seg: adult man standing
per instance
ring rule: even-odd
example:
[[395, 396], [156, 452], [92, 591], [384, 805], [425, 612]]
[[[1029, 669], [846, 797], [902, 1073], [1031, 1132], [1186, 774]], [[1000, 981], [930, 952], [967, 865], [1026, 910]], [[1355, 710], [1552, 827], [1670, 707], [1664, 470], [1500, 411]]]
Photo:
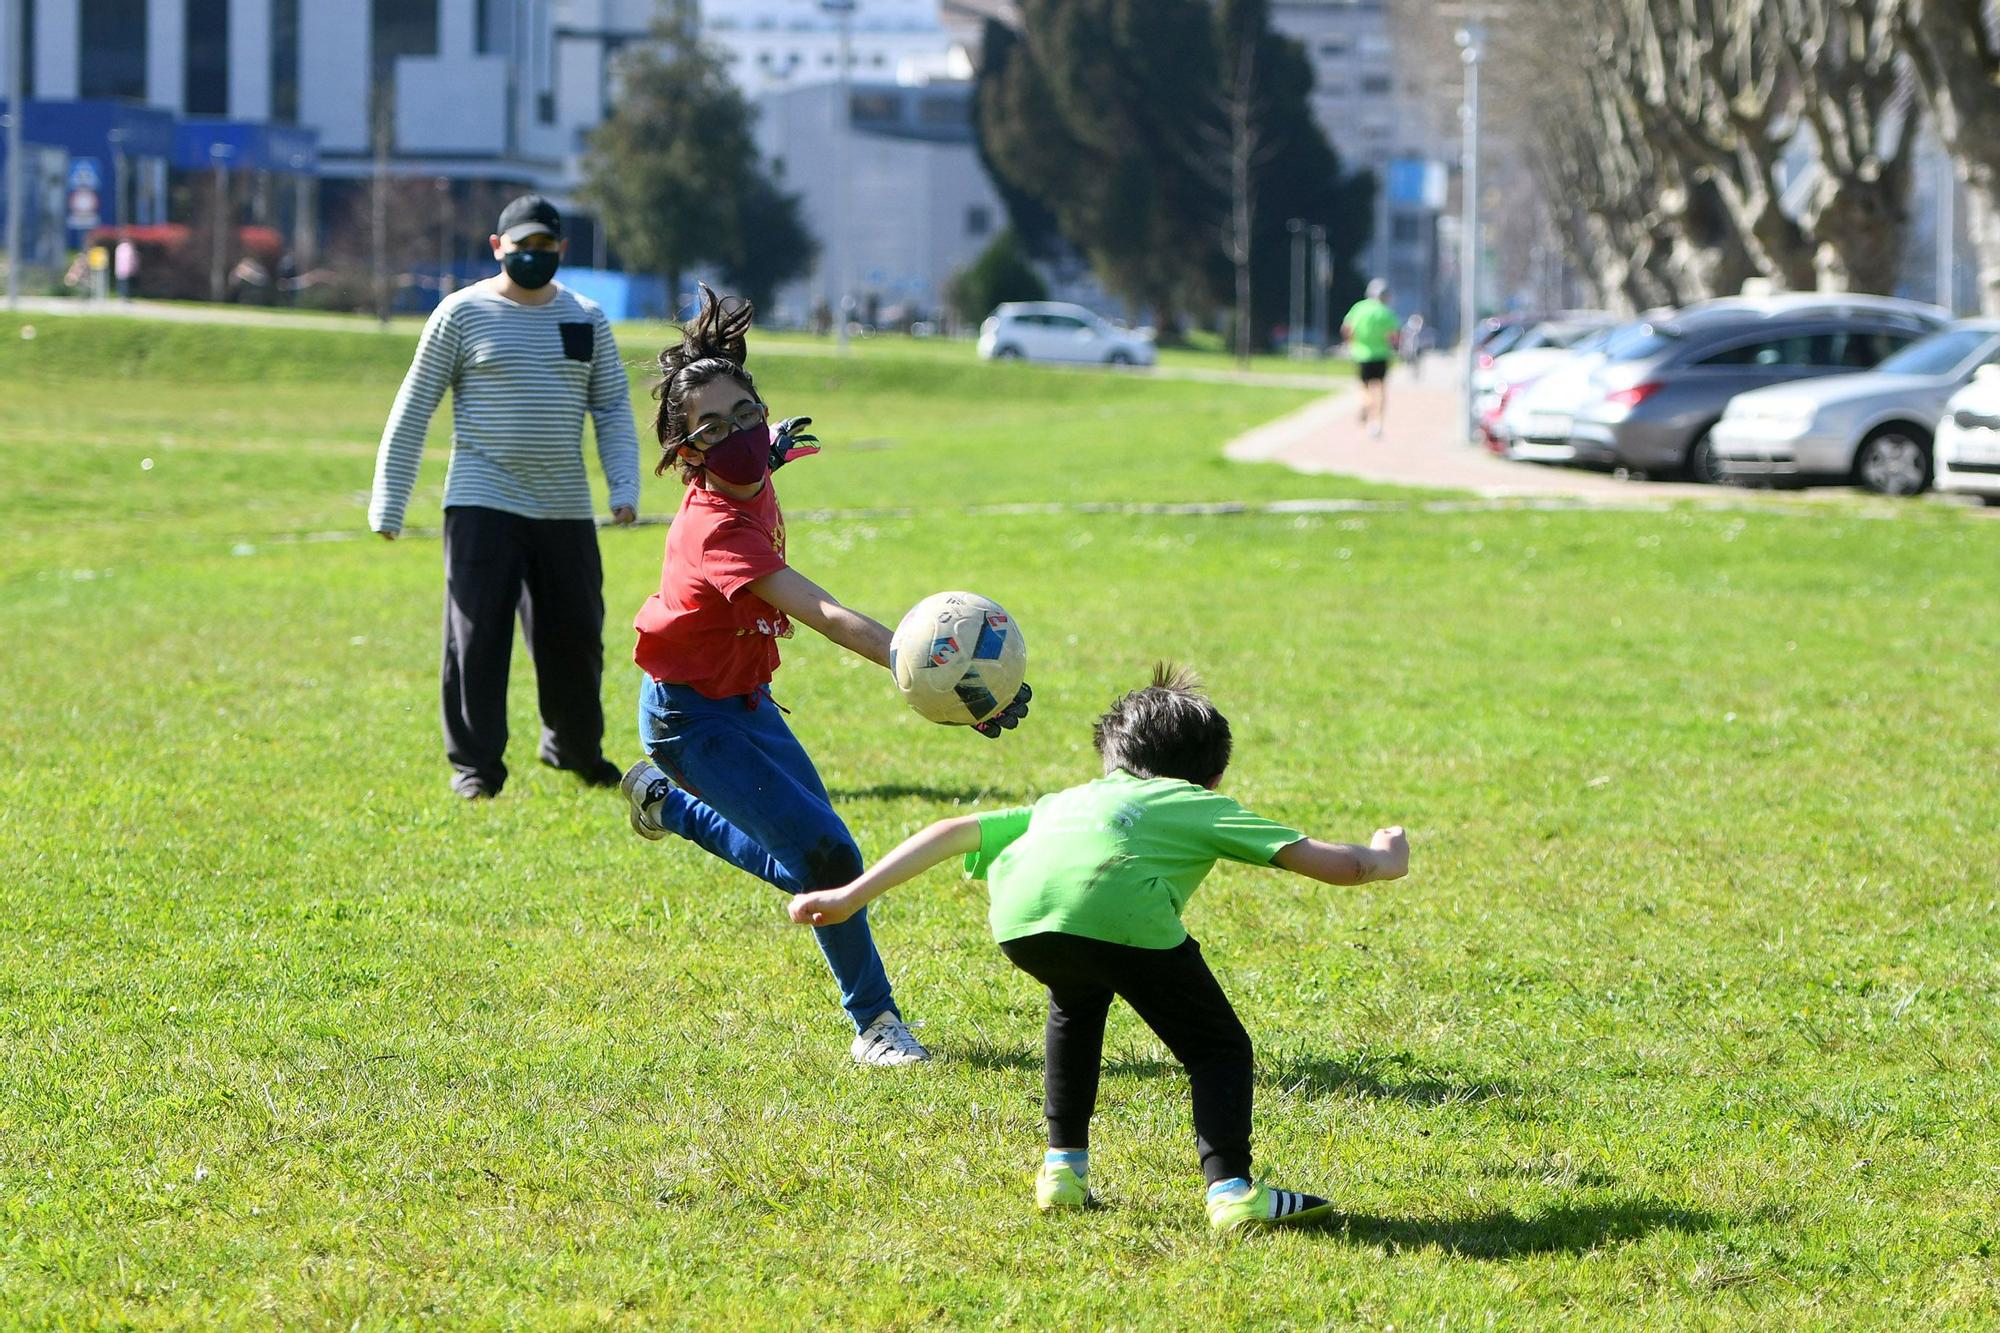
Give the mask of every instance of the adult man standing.
[[638, 448], [627, 377], [603, 310], [553, 280], [566, 246], [560, 212], [544, 198], [530, 194], [508, 203], [489, 242], [502, 272], [446, 297], [430, 317], [385, 428], [378, 453], [369, 517], [371, 529], [390, 541], [399, 535], [433, 413], [447, 387], [453, 391], [453, 445], [444, 494], [445, 608], [441, 690], [444, 739], [456, 793], [472, 799], [496, 796], [505, 783], [506, 695], [517, 612], [536, 670], [543, 764], [576, 773], [592, 785], [617, 786], [622, 772], [602, 755], [602, 578], [591, 491], [582, 456], [583, 414], [591, 414], [614, 522], [634, 522], [639, 492]]
[[1386, 381], [1389, 363], [1395, 349], [1400, 322], [1386, 302], [1388, 287], [1382, 278], [1369, 281], [1364, 299], [1353, 306], [1343, 321], [1342, 332], [1349, 345], [1351, 358], [1357, 368], [1362, 387], [1361, 421], [1375, 438], [1381, 438], [1386, 404]]

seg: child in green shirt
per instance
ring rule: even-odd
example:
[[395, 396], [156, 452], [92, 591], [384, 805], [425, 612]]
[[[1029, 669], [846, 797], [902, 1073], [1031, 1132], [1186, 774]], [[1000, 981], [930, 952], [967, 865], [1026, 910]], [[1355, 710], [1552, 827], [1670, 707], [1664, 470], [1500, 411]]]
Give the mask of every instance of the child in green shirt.
[[1050, 1146], [1037, 1180], [1037, 1204], [1044, 1210], [1088, 1204], [1088, 1126], [1096, 1101], [1105, 1021], [1113, 998], [1124, 998], [1188, 1071], [1210, 1223], [1218, 1229], [1318, 1219], [1333, 1209], [1323, 1197], [1270, 1187], [1249, 1175], [1253, 1062], [1250, 1039], [1180, 919], [1187, 901], [1218, 858], [1274, 866], [1331, 884], [1354, 885], [1406, 875], [1409, 849], [1401, 827], [1379, 830], [1367, 846], [1325, 843], [1253, 814], [1216, 790], [1230, 757], [1230, 726], [1191, 674], [1161, 665], [1148, 688], [1127, 693], [1095, 724], [1094, 741], [1106, 771], [1100, 780], [1044, 796], [1033, 806], [944, 820], [918, 832], [845, 887], [794, 896], [787, 907], [793, 921], [820, 927], [846, 920], [883, 892], [954, 856], [963, 856], [968, 876], [990, 881], [990, 924], [1005, 956], [1048, 988], [1049, 1006], [1045, 1037], [1045, 1104]]

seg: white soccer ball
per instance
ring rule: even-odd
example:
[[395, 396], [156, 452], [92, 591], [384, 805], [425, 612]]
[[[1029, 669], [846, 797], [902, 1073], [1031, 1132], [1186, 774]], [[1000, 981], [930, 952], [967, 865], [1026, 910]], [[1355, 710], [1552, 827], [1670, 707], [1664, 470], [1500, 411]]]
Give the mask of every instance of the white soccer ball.
[[971, 592], [940, 592], [922, 600], [903, 617], [893, 637], [889, 663], [897, 686], [908, 705], [927, 719], [941, 724], [972, 725], [987, 720], [1014, 700], [1024, 681], [1026, 669], [1025, 641], [1019, 627], [998, 603]]

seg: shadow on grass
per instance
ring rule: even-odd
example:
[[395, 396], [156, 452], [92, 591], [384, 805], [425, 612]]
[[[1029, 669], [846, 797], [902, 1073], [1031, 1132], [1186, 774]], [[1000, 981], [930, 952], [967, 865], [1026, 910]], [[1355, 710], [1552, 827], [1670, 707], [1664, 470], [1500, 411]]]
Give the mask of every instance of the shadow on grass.
[[1321, 1229], [1334, 1238], [1384, 1247], [1393, 1251], [1435, 1249], [1457, 1257], [1498, 1260], [1537, 1254], [1579, 1254], [1607, 1245], [1632, 1241], [1656, 1231], [1697, 1232], [1715, 1225], [1712, 1216], [1638, 1198], [1607, 1203], [1554, 1207], [1528, 1218], [1506, 1209], [1447, 1218], [1393, 1218], [1359, 1214], [1337, 1214]]
[[[1305, 1100], [1352, 1096], [1423, 1106], [1471, 1105], [1516, 1096], [1520, 1089], [1503, 1081], [1468, 1081], [1433, 1074], [1385, 1075], [1376, 1071], [1381, 1062], [1364, 1059], [1283, 1058], [1258, 1062], [1257, 1084]], [[953, 1058], [983, 1069], [1039, 1072], [1043, 1065], [1042, 1051], [1035, 1047], [1007, 1048], [980, 1044], [951, 1054]], [[1182, 1067], [1174, 1061], [1107, 1055], [1102, 1068], [1106, 1077], [1184, 1078]]]
[[966, 786], [950, 788], [921, 784], [883, 783], [860, 787], [828, 789], [834, 801], [880, 801], [916, 799], [940, 803], [981, 804], [995, 808], [1003, 808], [1012, 798], [1006, 793], [987, 788]]

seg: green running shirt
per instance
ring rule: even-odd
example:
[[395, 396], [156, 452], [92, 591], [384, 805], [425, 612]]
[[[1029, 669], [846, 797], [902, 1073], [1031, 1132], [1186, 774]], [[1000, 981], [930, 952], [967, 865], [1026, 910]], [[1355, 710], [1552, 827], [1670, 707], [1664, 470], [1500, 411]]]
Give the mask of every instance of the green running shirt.
[[1394, 311], [1380, 300], [1364, 299], [1353, 306], [1342, 324], [1351, 331], [1351, 354], [1353, 362], [1364, 363], [1390, 360], [1392, 355], [1391, 338], [1400, 328], [1400, 322]]
[[965, 857], [966, 876], [990, 882], [990, 924], [998, 942], [1054, 931], [1143, 948], [1172, 949], [1188, 937], [1180, 917], [1190, 897], [1218, 858], [1266, 866], [1280, 849], [1302, 839], [1302, 833], [1250, 813], [1229, 797], [1178, 779], [1141, 779], [1120, 770], [1104, 778], [1042, 797], [1035, 805], [978, 815], [981, 848]]

